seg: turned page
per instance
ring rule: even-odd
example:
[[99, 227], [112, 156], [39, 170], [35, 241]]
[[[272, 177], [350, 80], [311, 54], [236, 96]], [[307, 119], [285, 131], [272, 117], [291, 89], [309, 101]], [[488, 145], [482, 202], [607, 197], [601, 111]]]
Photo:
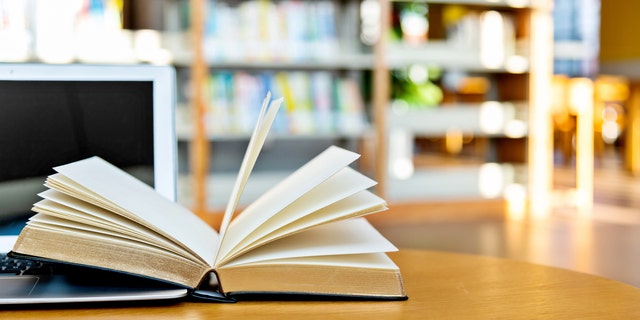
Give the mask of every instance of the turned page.
[[[385, 201], [366, 190], [376, 184], [376, 182], [353, 169], [349, 167], [345, 167], [293, 201], [258, 225], [235, 244], [233, 248], [225, 252], [225, 260], [228, 260], [269, 242], [306, 229], [348, 217], [357, 216], [387, 209]], [[242, 214], [243, 219], [247, 219], [255, 224], [260, 221], [255, 215], [264, 212], [264, 208], [258, 205], [248, 207]], [[332, 151], [338, 151], [337, 147], [332, 147], [321, 155], [332, 157]], [[285, 196], [290, 193], [283, 192]]]
[[[387, 209], [386, 202], [377, 196], [366, 190], [364, 190], [312, 212], [278, 228], [274, 228], [274, 225], [278, 225], [282, 220], [269, 221], [257, 229], [257, 231], [249, 236], [247, 242], [243, 241], [228, 255], [228, 259], [232, 259], [236, 257], [252, 251], [256, 248], [276, 240], [298, 234], [300, 232], [306, 233], [309, 230], [314, 230], [319, 226], [327, 225], [331, 226], [339, 222], [385, 210]], [[292, 212], [288, 207], [283, 213], [288, 214]], [[294, 204], [289, 207], [299, 207]]]
[[[34, 204], [33, 211], [40, 213], [29, 219], [29, 225], [55, 225], [56, 229], [62, 227], [66, 232], [73, 233], [75, 229], [82, 229], [98, 234], [106, 234], [143, 242], [152, 243], [167, 250], [186, 257], [195, 261], [207, 262], [188, 253], [174, 242], [153, 230], [111, 211], [55, 190], [50, 189], [38, 194], [44, 199]], [[70, 225], [74, 225], [74, 228], [63, 228]]]
[[219, 249], [226, 241], [228, 228], [233, 218], [243, 191], [249, 177], [277, 114], [283, 101], [282, 98], [272, 101], [270, 91], [263, 101], [257, 122], [244, 155], [238, 174], [224, 213], [220, 228], [220, 235], [216, 257], [217, 261], [219, 254]]
[[388, 252], [397, 251], [396, 247], [383, 236], [364, 218], [355, 218], [324, 225], [277, 240], [247, 253], [223, 265], [222, 268], [259, 263], [263, 264], [271, 262], [279, 263], [286, 259], [292, 262], [306, 260], [298, 258], [329, 256], [337, 256]]
[[[358, 154], [347, 150], [332, 146], [297, 170], [247, 207], [232, 223], [220, 249], [216, 261], [216, 267], [234, 257], [238, 250], [244, 249], [242, 242], [250, 238], [251, 233], [262, 232], [258, 229], [275, 216], [285, 221], [292, 222], [315, 212], [321, 212], [323, 207], [329, 207], [335, 203], [339, 203], [341, 199], [347, 199], [358, 194], [360, 190], [370, 187], [374, 182], [368, 178], [362, 179], [349, 179], [362, 174], [346, 168], [360, 156]], [[361, 200], [367, 200], [365, 206], [372, 205], [368, 200], [374, 200], [375, 207], [386, 208], [385, 202], [381, 199], [363, 198], [357, 198]], [[322, 188], [325, 183], [330, 183], [334, 188]], [[347, 216], [352, 213], [348, 211], [341, 211], [342, 216]], [[359, 201], [354, 204], [360, 209], [364, 203]], [[294, 219], [288, 219], [287, 215], [292, 215]], [[276, 223], [275, 228], [282, 226]], [[335, 181], [334, 177], [342, 178]], [[269, 233], [275, 230], [265, 230]], [[355, 185], [355, 189], [349, 187]], [[305, 198], [309, 194], [313, 196]]]
[[98, 157], [94, 157], [53, 168], [63, 176], [55, 175], [48, 177], [47, 184], [62, 192], [66, 189], [73, 192], [73, 196], [85, 201], [107, 208], [124, 217], [132, 220], [165, 236], [187, 251], [199, 257], [210, 265], [213, 263], [218, 236], [217, 232], [191, 212], [178, 204], [171, 201], [159, 194], [152, 188], [111, 164]]

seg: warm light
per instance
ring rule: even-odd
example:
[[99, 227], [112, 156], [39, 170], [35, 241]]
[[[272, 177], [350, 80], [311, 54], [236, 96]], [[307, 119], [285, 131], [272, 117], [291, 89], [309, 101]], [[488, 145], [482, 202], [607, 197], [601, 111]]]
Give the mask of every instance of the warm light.
[[640, 88], [633, 88], [630, 93], [630, 98], [628, 102], [627, 116], [625, 132], [625, 142], [629, 147], [624, 148], [624, 157], [625, 169], [627, 169], [630, 174], [637, 175], [640, 171], [640, 153], [637, 148], [640, 144]]
[[579, 213], [583, 214], [587, 214], [591, 213], [590, 209], [591, 210], [593, 206], [593, 198], [592, 189], [588, 188], [580, 188], [575, 190], [576, 192], [575, 204], [577, 209]]
[[618, 112], [615, 108], [610, 106], [606, 106], [602, 111], [602, 115], [603, 121], [608, 122], [616, 122], [618, 119]]
[[567, 95], [568, 77], [564, 75], [554, 75], [552, 83], [552, 112], [555, 114], [560, 114], [566, 112], [567, 100], [568, 100]]
[[528, 127], [526, 122], [521, 120], [513, 119], [506, 123], [504, 130], [505, 135], [510, 138], [522, 138], [526, 136], [528, 131]]
[[503, 17], [498, 11], [487, 11], [482, 14], [481, 19], [480, 46], [480, 58], [481, 62], [485, 67], [495, 69], [503, 65], [505, 58], [505, 45], [504, 40], [505, 34]]
[[478, 76], [463, 76], [460, 80], [456, 88], [460, 94], [480, 94], [484, 95], [489, 91], [491, 86], [490, 82], [486, 77]]
[[449, 154], [457, 154], [461, 152], [463, 147], [464, 140], [464, 136], [462, 130], [455, 128], [450, 128], [446, 130], [445, 137], [445, 148]]
[[504, 187], [505, 177], [505, 173], [503, 169], [499, 164], [493, 163], [485, 163], [480, 167], [479, 176], [478, 182], [479, 184], [478, 188], [481, 195], [486, 198], [496, 198], [502, 195]]
[[521, 138], [527, 136], [528, 128], [526, 121], [515, 119], [515, 107], [509, 103], [503, 103], [492, 101], [483, 102], [480, 108], [479, 117], [480, 127], [483, 131], [489, 134], [496, 134], [502, 132], [509, 138]]
[[620, 135], [620, 129], [619, 125], [615, 122], [611, 121], [605, 121], [602, 126], [601, 131], [602, 129], [602, 137], [605, 143], [611, 144], [612, 143], [616, 141]]
[[578, 114], [586, 108], [593, 108], [593, 101], [594, 97], [593, 92], [593, 84], [591, 80], [587, 78], [572, 78], [569, 82], [569, 95], [568, 99], [570, 109], [573, 114]]
[[506, 213], [508, 218], [512, 220], [523, 220], [526, 216], [526, 189], [523, 185], [519, 184], [510, 184], [505, 188], [504, 195], [506, 203]]
[[625, 117], [623, 109], [623, 106], [616, 103], [609, 103], [604, 106], [602, 111], [601, 118], [601, 130], [602, 138], [605, 143], [610, 144], [614, 143], [620, 136], [622, 131], [622, 127], [625, 122]]
[[480, 128], [485, 132], [489, 134], [495, 134], [501, 132], [504, 127], [505, 117], [504, 110], [500, 102], [493, 101], [488, 101], [481, 104], [480, 108], [479, 115]]
[[529, 46], [532, 67], [529, 80], [531, 94], [529, 100], [529, 111], [528, 160], [528, 204], [531, 217], [538, 218], [546, 217], [550, 214], [551, 204], [551, 192], [553, 188], [553, 168], [552, 119], [550, 110], [552, 93], [551, 89], [553, 69], [553, 23], [551, 14], [543, 10], [531, 10], [530, 23], [532, 30]]
[[622, 77], [606, 75], [601, 75], [596, 78], [595, 84], [595, 96], [596, 100], [601, 101], [623, 101], [627, 100], [630, 94], [629, 89], [629, 82], [626, 78]]
[[593, 157], [594, 153], [594, 132], [593, 128], [594, 118], [594, 86], [592, 81], [587, 78], [575, 78], [570, 80], [569, 85], [569, 96], [570, 106], [577, 112], [576, 137], [576, 177], [577, 207], [583, 212], [588, 212], [593, 205], [593, 191], [594, 161]]
[[523, 8], [527, 6], [531, 1], [532, 0], [506, 0], [506, 2], [510, 7], [519, 8]]
[[507, 58], [505, 64], [505, 68], [507, 72], [514, 73], [525, 73], [529, 68], [529, 63], [527, 58], [523, 56], [517, 55], [512, 55]]

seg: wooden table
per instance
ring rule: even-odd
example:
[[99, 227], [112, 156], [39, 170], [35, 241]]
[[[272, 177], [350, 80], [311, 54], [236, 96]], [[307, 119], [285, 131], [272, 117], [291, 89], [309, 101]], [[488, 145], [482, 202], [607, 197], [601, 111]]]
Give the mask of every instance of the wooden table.
[[600, 277], [549, 267], [522, 262], [488, 257], [428, 251], [404, 250], [390, 255], [401, 268], [409, 297], [407, 301], [382, 302], [290, 301], [241, 302], [234, 304], [219, 304], [188, 302], [154, 305], [100, 306], [90, 305], [58, 307], [54, 309], [8, 310], [0, 311], [0, 319], [41, 319], [45, 317], [56, 317], [68, 319], [116, 319], [127, 318], [160, 320], [165, 318], [180, 319], [351, 319], [537, 319], [541, 318], [558, 319], [640, 319], [640, 289]]

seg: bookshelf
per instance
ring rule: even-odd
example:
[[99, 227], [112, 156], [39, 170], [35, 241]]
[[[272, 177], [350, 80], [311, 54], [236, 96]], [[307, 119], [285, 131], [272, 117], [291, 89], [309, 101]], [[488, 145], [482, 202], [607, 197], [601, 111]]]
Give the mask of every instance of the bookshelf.
[[[552, 69], [553, 38], [551, 16], [552, 1], [382, 1], [382, 31], [391, 35], [377, 44], [378, 71], [381, 75], [376, 89], [382, 96], [375, 101], [376, 129], [384, 132], [384, 146], [377, 150], [377, 157], [387, 162], [377, 166], [377, 175], [386, 177], [380, 192], [390, 200], [415, 202], [448, 199], [455, 201], [481, 198], [518, 199], [520, 208], [534, 214], [548, 209], [552, 163], [548, 106]], [[415, 85], [431, 95], [410, 96], [398, 91], [395, 82], [411, 80], [412, 66], [422, 66], [422, 72], [431, 74], [433, 69], [438, 76], [425, 81], [437, 86], [440, 91], [434, 93], [423, 79]]]
[[[188, 84], [183, 94], [185, 103], [178, 108], [177, 134], [180, 141], [180, 153], [183, 158], [204, 160], [198, 164], [209, 168], [198, 173], [190, 168], [185, 168], [185, 194], [195, 194], [195, 199], [184, 199], [185, 203], [192, 203], [204, 214], [222, 209], [247, 142], [262, 99], [267, 91], [287, 99], [269, 138], [279, 143], [268, 143], [254, 172], [244, 199], [248, 202], [329, 145], [336, 144], [358, 151], [362, 141], [374, 131], [369, 120], [370, 104], [366, 96], [368, 74], [373, 63], [373, 55], [359, 44], [358, 1], [190, 1], [166, 0], [165, 5], [165, 17], [169, 14], [163, 33], [163, 42], [173, 55], [175, 65], [184, 70], [183, 82]], [[204, 64], [206, 71], [197, 78], [187, 74], [194, 69], [193, 64]], [[199, 38], [199, 53], [193, 52], [194, 46], [185, 45], [186, 38]], [[195, 14], [202, 15], [199, 27], [194, 28]], [[204, 101], [198, 106], [194, 104], [193, 93]], [[198, 199], [197, 194], [207, 194], [207, 199]]]
[[[257, 107], [267, 91], [286, 98], [285, 112], [279, 116], [280, 123], [275, 126], [276, 133], [308, 136], [312, 134], [341, 136], [348, 138], [367, 132], [366, 102], [361, 93], [362, 74], [371, 66], [372, 56], [353, 47], [354, 38], [348, 34], [357, 28], [357, 1], [305, 1], [197, 1], [189, 3], [203, 11], [202, 32], [199, 42], [203, 62], [209, 72], [196, 84], [203, 92], [207, 101], [205, 120], [208, 130], [206, 134], [212, 140], [229, 136], [237, 138], [248, 134], [257, 115]], [[167, 0], [165, 16], [173, 17], [165, 19], [164, 43], [174, 55], [176, 65], [189, 66], [193, 60], [192, 46], [184, 44], [190, 31], [184, 29], [191, 21], [181, 21], [175, 17], [189, 17], [183, 11], [190, 11], [183, 1]], [[192, 108], [187, 107], [178, 109], [180, 119], [189, 119]], [[191, 126], [188, 122], [179, 123], [181, 136], [188, 135]]]
[[[478, 197], [464, 193], [456, 196], [446, 190], [471, 190], [480, 178], [503, 175], [506, 184], [522, 184], [531, 203], [542, 203], [550, 183], [551, 164], [548, 110], [552, 69], [553, 42], [551, 0], [438, 0], [416, 1], [354, 0], [296, 1], [206, 0], [103, 0], [102, 14], [119, 17], [119, 24], [90, 29], [102, 43], [73, 44], [83, 49], [50, 61], [38, 55], [36, 43], [26, 41], [32, 31], [24, 19], [4, 20], [0, 32], [1, 43], [11, 43], [15, 50], [0, 50], [1, 61], [38, 61], [60, 63], [172, 63], [178, 71], [179, 101], [176, 124], [181, 156], [181, 193], [190, 195], [182, 201], [203, 213], [220, 208], [235, 165], [239, 163], [255, 110], [267, 89], [291, 102], [273, 133], [265, 151], [265, 165], [259, 168], [255, 190], [249, 190], [248, 201], [329, 144], [340, 144], [365, 155], [359, 168], [380, 182], [377, 191], [392, 202], [416, 199], [423, 202], [435, 198]], [[428, 86], [416, 85], [414, 93], [398, 92], [398, 86], [413, 71], [430, 73]], [[427, 33], [403, 36], [400, 16], [407, 5], [416, 5], [408, 15], [423, 33], [426, 19]], [[485, 40], [478, 31], [484, 25], [501, 26], [503, 36]], [[398, 178], [398, 162], [414, 171], [413, 179]], [[66, 30], [54, 38], [66, 42], [76, 31]], [[447, 169], [469, 173], [470, 180], [454, 172], [447, 178]], [[450, 181], [453, 186], [438, 188], [433, 181]], [[11, 10], [19, 10], [26, 1], [13, 1]], [[77, 14], [76, 9], [57, 5], [69, 15]], [[503, 197], [505, 192], [493, 190], [490, 197]], [[82, 16], [97, 14], [86, 7]], [[421, 192], [426, 189], [438, 191], [429, 196]], [[492, 47], [501, 50], [485, 52]], [[95, 21], [107, 21], [97, 16]]]

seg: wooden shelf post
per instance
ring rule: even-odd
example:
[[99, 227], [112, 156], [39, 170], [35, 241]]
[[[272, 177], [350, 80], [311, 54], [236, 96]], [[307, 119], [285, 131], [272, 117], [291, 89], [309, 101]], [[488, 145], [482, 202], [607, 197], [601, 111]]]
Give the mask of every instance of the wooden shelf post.
[[193, 209], [196, 214], [202, 218], [204, 218], [207, 212], [207, 180], [209, 164], [209, 143], [207, 139], [207, 130], [205, 120], [207, 102], [205, 98], [203, 90], [207, 72], [203, 51], [204, 21], [204, 0], [190, 0], [191, 8], [190, 14], [191, 20], [191, 41], [193, 53], [191, 72], [191, 79], [193, 99], [192, 103], [195, 132], [192, 139], [191, 150], [191, 158], [192, 175], [194, 190], [194, 204]]

